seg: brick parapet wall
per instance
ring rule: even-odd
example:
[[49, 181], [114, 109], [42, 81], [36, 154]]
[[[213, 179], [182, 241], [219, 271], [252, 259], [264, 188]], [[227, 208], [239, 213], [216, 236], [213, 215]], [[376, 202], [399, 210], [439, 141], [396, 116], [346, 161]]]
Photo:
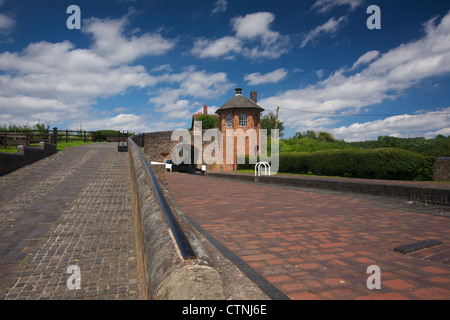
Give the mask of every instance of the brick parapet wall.
[[142, 289], [144, 299], [167, 300], [189, 300], [193, 299], [208, 300], [221, 300], [225, 298], [222, 280], [218, 271], [213, 267], [208, 250], [203, 245], [204, 241], [186, 219], [174, 201], [161, 179], [156, 175], [157, 182], [182, 231], [195, 251], [196, 257], [186, 260], [182, 257], [177, 243], [155, 192], [155, 186], [152, 182], [144, 162], [140, 155], [138, 150], [133, 144], [128, 147], [133, 209], [135, 216], [137, 242], [136, 243], [139, 284]]
[[39, 148], [32, 147], [26, 146], [18, 146], [18, 152], [14, 154], [14, 153], [0, 153], [0, 176], [7, 174], [24, 166], [31, 164], [35, 162], [51, 155], [55, 154], [57, 150], [56, 145], [44, 142], [41, 142]]
[[446, 184], [424, 183], [385, 181], [378, 180], [374, 181], [363, 179], [330, 178], [322, 177], [304, 177], [262, 176], [257, 178], [253, 175], [211, 172], [207, 176], [222, 178], [232, 179], [249, 182], [274, 184], [286, 186], [310, 188], [319, 189], [366, 194], [377, 196], [381, 196], [399, 198], [416, 201], [431, 205], [450, 206], [450, 187]]

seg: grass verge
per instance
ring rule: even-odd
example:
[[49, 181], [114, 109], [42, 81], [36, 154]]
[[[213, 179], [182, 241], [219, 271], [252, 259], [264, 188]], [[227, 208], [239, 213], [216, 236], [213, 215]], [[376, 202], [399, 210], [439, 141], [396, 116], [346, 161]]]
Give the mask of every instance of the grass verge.
[[[57, 145], [57, 151], [61, 151], [64, 150], [69, 147], [73, 147], [90, 144], [93, 142], [89, 141], [87, 142], [81, 141], [69, 141], [67, 142], [63, 141], [59, 141]], [[9, 153], [17, 153], [17, 147], [7, 147], [6, 149], [4, 148], [0, 148], [0, 152]], [[34, 147], [38, 147], [40, 145], [38, 144], [31, 144], [30, 146]]]
[[80, 141], [67, 141], [69, 142], [62, 141], [58, 141], [57, 146], [57, 150], [60, 151], [64, 150], [69, 147], [73, 147], [85, 145], [90, 144], [93, 142], [91, 141], [86, 141], [88, 142]]

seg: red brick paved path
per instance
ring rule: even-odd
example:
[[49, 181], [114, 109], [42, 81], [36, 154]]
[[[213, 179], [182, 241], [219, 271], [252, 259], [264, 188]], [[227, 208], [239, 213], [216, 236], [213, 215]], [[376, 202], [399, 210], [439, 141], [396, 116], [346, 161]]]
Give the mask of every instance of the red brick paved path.
[[[295, 190], [265, 185], [259, 185], [214, 178], [175, 173], [169, 173], [167, 177], [168, 188], [183, 211], [187, 215], [223, 245], [237, 255], [272, 284], [292, 299], [450, 299], [450, 218], [433, 216], [383, 207], [375, 201], [343, 194], [328, 194]], [[395, 247], [425, 239], [436, 239], [442, 241], [442, 245], [405, 256], [392, 251]], [[367, 267], [377, 265], [381, 270], [381, 290], [369, 290], [365, 284], [368, 278]]]

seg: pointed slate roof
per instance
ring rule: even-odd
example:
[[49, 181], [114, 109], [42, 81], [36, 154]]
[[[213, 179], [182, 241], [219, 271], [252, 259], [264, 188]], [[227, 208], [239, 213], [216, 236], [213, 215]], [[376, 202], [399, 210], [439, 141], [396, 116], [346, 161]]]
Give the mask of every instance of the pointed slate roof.
[[266, 109], [264, 109], [258, 105], [253, 101], [245, 97], [241, 94], [241, 89], [237, 88], [236, 91], [236, 95], [229, 100], [220, 108], [215, 112], [219, 114], [223, 111], [229, 109], [256, 109], [261, 111], [259, 112], [262, 112]]

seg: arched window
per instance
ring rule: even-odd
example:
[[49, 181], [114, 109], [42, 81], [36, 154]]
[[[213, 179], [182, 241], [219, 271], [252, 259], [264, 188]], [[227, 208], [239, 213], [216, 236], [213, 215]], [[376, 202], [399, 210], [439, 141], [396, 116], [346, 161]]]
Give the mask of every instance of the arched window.
[[226, 116], [225, 126], [229, 128], [232, 127], [232, 121], [233, 123], [232, 119], [233, 121], [232, 114], [231, 116], [230, 114]]
[[247, 127], [248, 125], [248, 120], [247, 115], [243, 114], [242, 113], [239, 117], [239, 126], [242, 127]]

